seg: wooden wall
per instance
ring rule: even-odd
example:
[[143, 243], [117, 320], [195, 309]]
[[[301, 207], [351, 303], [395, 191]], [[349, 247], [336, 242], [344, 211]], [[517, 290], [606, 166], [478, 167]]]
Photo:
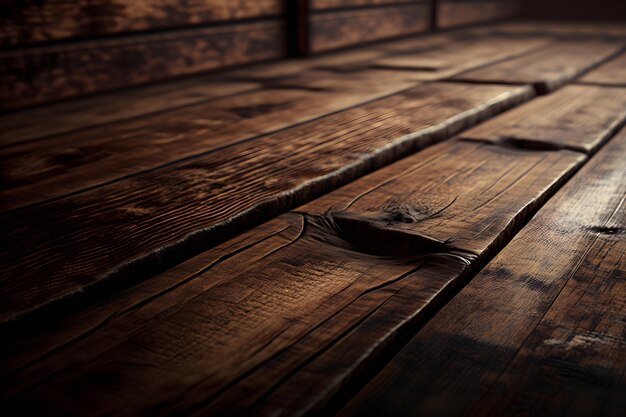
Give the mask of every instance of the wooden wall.
[[438, 28], [444, 29], [487, 22], [511, 17], [520, 13], [522, 5], [522, 0], [437, 0], [437, 24]]
[[428, 31], [431, 27], [431, 0], [309, 0], [308, 29], [308, 41], [305, 45], [305, 52], [315, 53], [352, 46], [364, 43]]
[[0, 0], [0, 73], [1, 109], [24, 107], [72, 97], [148, 83], [225, 67], [286, 56], [285, 15], [284, 0]]
[[286, 57], [290, 54], [303, 56], [340, 49], [391, 38], [426, 32], [437, 27], [444, 29], [509, 17], [518, 11], [520, 0], [45, 0], [0, 0], [0, 110], [18, 109], [65, 99], [165, 80], [233, 66]]

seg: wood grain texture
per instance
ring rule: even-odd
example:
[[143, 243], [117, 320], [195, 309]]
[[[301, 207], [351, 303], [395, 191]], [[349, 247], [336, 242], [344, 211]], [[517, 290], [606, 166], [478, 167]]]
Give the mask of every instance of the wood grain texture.
[[582, 86], [570, 85], [552, 94], [538, 98], [463, 133], [462, 137], [470, 140], [485, 141], [535, 149], [552, 149], [565, 148], [589, 154], [592, 153], [617, 131], [626, 121], [626, 89], [616, 89], [591, 86]]
[[134, 118], [194, 104], [216, 98], [235, 94], [261, 87], [261, 84], [249, 81], [230, 82], [218, 81], [211, 77], [202, 76], [194, 79], [169, 82], [152, 86], [142, 87], [104, 95], [49, 105], [43, 107], [0, 115], [0, 147], [9, 146], [106, 124]]
[[[191, 414], [204, 415], [297, 415], [319, 407], [381, 350], [404, 325], [422, 317], [424, 310], [475, 263], [479, 255], [454, 247], [458, 243], [482, 251], [494, 249], [509, 235], [585, 158], [571, 151], [531, 152], [475, 143], [452, 141], [437, 145], [362, 179], [221, 246], [86, 313], [87, 322], [80, 317], [58, 327], [47, 342], [65, 340], [66, 346], [48, 355], [39, 345], [40, 361], [26, 354], [22, 344], [15, 364], [29, 364], [11, 384], [15, 403], [57, 414], [80, 414], [88, 409], [100, 416], [116, 410], [138, 415], [157, 408], [165, 415]], [[382, 225], [377, 247], [363, 251], [363, 233], [346, 226], [345, 215], [373, 216], [385, 207], [389, 226]], [[416, 232], [431, 236], [449, 235], [451, 221], [460, 230], [470, 227], [489, 243], [476, 246], [473, 234], [459, 236], [446, 247], [426, 248], [411, 244]], [[379, 251], [407, 236], [410, 243], [388, 255]], [[50, 373], [55, 375], [39, 384], [30, 376]], [[81, 396], [60, 396], [80, 387]], [[422, 225], [440, 214], [447, 219]], [[417, 198], [427, 192], [431, 197], [427, 202]], [[89, 330], [84, 327], [90, 322], [97, 325]]]
[[258, 90], [129, 121], [107, 125], [59, 136], [46, 140], [0, 150], [2, 188], [0, 192], [0, 211], [9, 210], [59, 197], [97, 186], [205, 152], [227, 146], [357, 105], [416, 85], [409, 74], [398, 73], [382, 78], [380, 72], [368, 70], [344, 74], [321, 71], [309, 71], [287, 79], [265, 80], [272, 87]]
[[532, 53], [482, 68], [466, 72], [454, 78], [467, 81], [514, 83], [523, 83], [532, 84], [541, 93], [546, 93], [554, 90], [573, 80], [588, 70], [608, 59], [626, 46], [626, 41], [579, 40], [573, 41], [561, 40], [553, 43]]
[[331, 13], [312, 14], [310, 18], [310, 42], [309, 49], [311, 53], [315, 53], [399, 36], [419, 33], [427, 31], [430, 26], [430, 6], [424, 2], [416, 4], [402, 5], [394, 7], [387, 7], [376, 9], [340, 11]]
[[516, 21], [497, 24], [488, 25], [475, 29], [481, 33], [505, 34], [517, 36], [522, 35], [555, 35], [563, 38], [578, 39], [591, 36], [600, 36], [605, 38], [610, 37], [618, 39], [623, 39], [626, 35], [626, 28], [624, 24], [619, 22], [580, 22], [549, 20], [514, 20]]
[[409, 3], [421, 2], [424, 0], [310, 0], [311, 6], [310, 5], [311, 10], [322, 10], [342, 8], [347, 8], [368, 6], [372, 6]]
[[217, 152], [127, 178], [118, 182], [49, 203], [7, 213], [2, 216], [3, 240], [14, 242], [11, 250], [2, 253], [2, 320], [4, 324], [23, 316], [55, 305], [70, 305], [91, 292], [104, 291], [98, 288], [129, 283], [208, 246], [234, 232], [293, 206], [434, 141], [443, 139], [483, 119], [529, 98], [531, 92], [525, 87], [485, 86], [441, 83], [419, 86], [408, 91], [261, 138], [221, 149]]
[[284, 13], [283, 0], [94, 0], [48, 0], [46, 1], [4, 1], [2, 7], [2, 24], [0, 28], [0, 46], [19, 45], [63, 39], [94, 37], [113, 34], [181, 27], [250, 18], [276, 17]]
[[11, 51], [0, 52], [0, 110], [18, 108], [93, 93], [111, 90], [188, 75], [230, 66], [283, 57], [286, 53], [283, 23], [277, 19], [258, 23], [243, 23], [226, 27], [203, 28], [81, 42]]
[[624, 345], [625, 250], [624, 229], [626, 216], [624, 200], [626, 189], [624, 158], [626, 151], [626, 133], [624, 131], [604, 148], [563, 188], [490, 264], [426, 325], [396, 357], [350, 403], [340, 415], [387, 415], [391, 416], [432, 415], [534, 415], [621, 416], [626, 405], [624, 401], [626, 361]]
[[502, 37], [482, 37], [472, 37], [467, 40], [450, 40], [439, 47], [423, 49], [419, 49], [414, 52], [405, 52], [397, 55], [387, 56], [372, 62], [372, 67], [394, 70], [413, 70], [419, 78], [425, 80], [436, 80], [451, 77], [467, 70], [498, 62], [502, 60], [526, 54], [545, 45], [548, 39], [543, 38], [530, 38], [514, 39]]
[[495, 0], [491, 1], [487, 0], [471, 0], [467, 1], [461, 0], [439, 0], [437, 3], [438, 10], [437, 17], [437, 27], [445, 29], [461, 26], [487, 22], [500, 19], [509, 18], [519, 15], [522, 9], [520, 0]]
[[597, 68], [591, 71], [580, 79], [579, 82], [587, 84], [596, 84], [601, 85], [626, 87], [626, 53], [622, 53], [622, 54]]

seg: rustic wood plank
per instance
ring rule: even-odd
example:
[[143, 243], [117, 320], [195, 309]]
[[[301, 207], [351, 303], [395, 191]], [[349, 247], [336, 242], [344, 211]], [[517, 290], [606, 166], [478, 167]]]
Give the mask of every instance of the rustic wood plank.
[[439, 28], [446, 29], [461, 26], [487, 22], [500, 19], [509, 18], [518, 15], [521, 11], [521, 2], [517, 0], [497, 0], [489, 1], [483, 0], [479, 1], [473, 0], [466, 1], [462, 0], [439, 0], [437, 3], [438, 10], [437, 17], [437, 24]]
[[481, 33], [490, 33], [502, 35], [504, 34], [516, 36], [523, 35], [555, 35], [564, 38], [583, 38], [591, 36], [613, 37], [623, 39], [626, 35], [626, 28], [623, 23], [615, 22], [580, 22], [549, 20], [515, 20], [517, 21], [498, 24], [487, 25], [475, 30]]
[[12, 1], [3, 3], [2, 25], [0, 27], [0, 46], [19, 45], [63, 39], [98, 36], [131, 32], [181, 27], [250, 18], [275, 17], [284, 14], [284, 5], [282, 0], [194, 0], [190, 1], [174, 0], [82, 0], [75, 1], [60, 0], [49, 0], [44, 2]]
[[377, 71], [366, 70], [344, 74], [319, 71], [310, 71], [285, 80], [279, 79], [272, 81], [274, 87], [258, 90], [129, 121], [94, 128], [59, 136], [43, 141], [16, 146], [0, 151], [2, 186], [0, 190], [0, 211], [9, 210], [78, 192], [186, 158], [304, 122], [415, 86], [417, 82], [411, 81], [411, 74], [396, 73], [384, 77]]
[[457, 83], [433, 83], [267, 136], [221, 149], [217, 152], [127, 178], [99, 188], [52, 202], [2, 214], [3, 240], [13, 242], [11, 250], [1, 253], [3, 267], [0, 293], [3, 324], [34, 313], [80, 302], [87, 294], [106, 293], [105, 288], [131, 283], [212, 244], [234, 232], [311, 198], [429, 143], [440, 140], [493, 114], [527, 99], [531, 93], [527, 87], [465, 85]]
[[309, 49], [311, 53], [316, 53], [369, 42], [405, 35], [414, 34], [427, 31], [430, 27], [430, 5], [425, 2], [415, 4], [401, 5], [394, 7], [385, 7], [378, 9], [353, 10], [324, 13], [312, 14], [310, 18], [310, 42]]
[[514, 39], [483, 36], [466, 40], [457, 40], [446, 44], [441, 47], [427, 50], [418, 50], [412, 53], [405, 53], [394, 56], [385, 57], [372, 62], [372, 67], [394, 70], [413, 70], [422, 80], [436, 80], [451, 77], [465, 71], [510, 58], [529, 53], [535, 49], [539, 48], [547, 42], [547, 38], [534, 38]]
[[30, 106], [56, 100], [168, 79], [235, 65], [283, 57], [287, 53], [281, 20], [270, 20], [264, 22], [248, 23], [212, 28], [201, 28], [81, 42], [0, 52], [0, 110]]
[[24, 142], [41, 139], [82, 129], [142, 116], [193, 104], [262, 87], [260, 83], [248, 81], [229, 82], [221, 81], [217, 82], [211, 77], [202, 76], [188, 80], [176, 81], [88, 98], [50, 105], [43, 107], [0, 115], [0, 147], [14, 145]]
[[626, 181], [624, 162], [626, 151], [626, 130], [604, 148], [564, 187], [490, 264], [426, 325], [394, 359], [354, 398], [341, 415], [377, 414], [410, 416], [427, 414], [444, 415], [535, 415], [622, 416], [625, 404], [623, 393], [626, 388], [626, 359], [624, 345], [624, 255], [626, 248], [624, 237]]
[[621, 55], [602, 65], [598, 68], [591, 71], [579, 80], [580, 83], [601, 85], [626, 87], [626, 53], [622, 53]]
[[[158, 407], [170, 416], [197, 412], [201, 415], [256, 415], [299, 414], [322, 404], [403, 326], [417, 317], [476, 262], [477, 258], [494, 250], [585, 158], [571, 151], [531, 152], [475, 143], [451, 141], [433, 147], [364, 178], [230, 242], [120, 296], [86, 313], [90, 326], [80, 317], [58, 327], [46, 343], [65, 341], [66, 346], [51, 353], [38, 346], [40, 360], [24, 354], [23, 345], [15, 348], [18, 361], [28, 369], [12, 381], [13, 401], [27, 407], [44, 407], [49, 412], [80, 414], [87, 407], [98, 415], [121, 409], [136, 415]], [[363, 233], [346, 226], [345, 216], [370, 216], [384, 207], [390, 227], [382, 226], [377, 248], [363, 248]], [[428, 239], [451, 234], [456, 238], [445, 247], [422, 247], [416, 232]], [[409, 238], [404, 246], [394, 248], [391, 257], [382, 252], [403, 236]], [[82, 389], [79, 397], [58, 396], [75, 386]], [[55, 375], [45, 381], [45, 390], [33, 380], [51, 372]], [[479, 234], [485, 243], [474, 244]], [[476, 249], [477, 253], [467, 252], [460, 247]], [[437, 215], [444, 215], [445, 221], [434, 220]], [[428, 202], [419, 198], [428, 193]], [[400, 230], [393, 226], [408, 225]]]
[[454, 78], [465, 81], [492, 82], [527, 84], [533, 84], [539, 93], [546, 93], [554, 90], [573, 80], [588, 70], [610, 58], [624, 48], [626, 42], [621, 42], [605, 40], [580, 40], [574, 41], [560, 40], [531, 53], [499, 63], [463, 73]]
[[570, 85], [552, 94], [538, 98], [463, 133], [462, 137], [468, 140], [486, 141], [494, 143], [513, 144], [520, 147], [547, 149], [566, 148], [586, 153], [592, 153], [617, 131], [626, 121], [626, 89], [614, 89], [591, 86], [582, 86]]
[[399, 4], [408, 3], [420, 2], [423, 0], [311, 0], [311, 10], [322, 10], [344, 8], [351, 8], [367, 6], [371, 6], [395, 4], [395, 5]]

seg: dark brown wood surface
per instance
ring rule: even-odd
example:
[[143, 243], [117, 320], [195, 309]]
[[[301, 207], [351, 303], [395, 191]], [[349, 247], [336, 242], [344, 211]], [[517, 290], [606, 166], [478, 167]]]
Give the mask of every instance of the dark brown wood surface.
[[349, 8], [367, 6], [373, 6], [395, 4], [393, 5], [408, 3], [422, 2], [424, 0], [310, 0], [312, 10], [322, 10], [342, 8]]
[[340, 415], [383, 415], [390, 416], [435, 415], [532, 415], [621, 416], [626, 405], [624, 394], [626, 387], [626, 352], [624, 338], [626, 243], [624, 239], [626, 182], [624, 163], [626, 148], [626, 131], [622, 131], [585, 166], [539, 213], [498, 256], [422, 329], [410, 342], [348, 405]]
[[571, 81], [585, 72], [615, 55], [626, 46], [626, 41], [596, 40], [559, 40], [532, 53], [525, 54], [517, 58], [504, 61], [499, 63], [463, 73], [455, 78], [463, 81], [486, 82], [518, 83], [533, 84], [540, 93], [544, 93], [552, 91]]
[[262, 17], [277, 17], [284, 13], [283, 0], [110, 0], [77, 0], [15, 1], [2, 1], [2, 25], [0, 25], [0, 46], [17, 45], [72, 38], [94, 37], [113, 34], [190, 26], [210, 23]]
[[472, 140], [509, 144], [530, 149], [551, 149], [566, 148], [590, 154], [610, 138], [626, 121], [626, 88], [608, 88], [593, 86], [582, 86], [570, 85], [552, 94], [538, 98], [463, 133], [461, 137]]
[[399, 70], [414, 70], [421, 80], [436, 80], [451, 77], [469, 69], [479, 68], [490, 63], [495, 63], [530, 53], [546, 44], [549, 40], [544, 37], [513, 39], [515, 38], [481, 36], [479, 37], [470, 37], [466, 40], [456, 40], [452, 39], [438, 47], [430, 48], [383, 57], [370, 63], [373, 67], [386, 69], [390, 71]]
[[[158, 409], [168, 414], [187, 414], [198, 410], [199, 415], [287, 415], [300, 414], [322, 405], [376, 355], [401, 327], [416, 319], [483, 256], [501, 246], [527, 216], [585, 159], [581, 154], [569, 151], [531, 152], [476, 143], [452, 141], [431, 148], [351, 184], [293, 212], [280, 217], [197, 258], [86, 313], [88, 319], [78, 318], [57, 327], [47, 342], [65, 340], [65, 346], [48, 353], [39, 345], [40, 360], [19, 353], [15, 366], [28, 364], [10, 385], [16, 399], [27, 408], [41, 409], [53, 415], [91, 413], [99, 416], [118, 409], [135, 415]], [[353, 227], [356, 219], [377, 229], [373, 236], [367, 227]], [[79, 399], [59, 394], [80, 389]], [[38, 382], [34, 376], [54, 373], [54, 377]], [[32, 352], [16, 345], [16, 352]], [[447, 236], [446, 244], [433, 243]], [[86, 331], [86, 322], [96, 326]], [[378, 245], [366, 245], [373, 238]]]
[[227, 82], [209, 77], [202, 76], [196, 78], [170, 82], [87, 98], [16, 112], [0, 115], [0, 147], [10, 146], [25, 142], [42, 139], [70, 132], [143, 116], [218, 98], [260, 88], [262, 84], [249, 81]]
[[500, 19], [509, 18], [519, 15], [522, 9], [522, 2], [518, 0], [438, 0], [436, 4], [438, 8], [437, 17], [437, 26], [444, 29], [460, 26], [487, 22]]
[[622, 54], [588, 73], [579, 79], [579, 82], [585, 84], [592, 84], [610, 86], [615, 86], [626, 87], [626, 53], [622, 53]]
[[3, 266], [0, 294], [3, 324], [55, 304], [69, 304], [81, 299], [88, 292], [106, 294], [104, 287], [130, 283], [211, 244], [233, 232], [298, 204], [372, 169], [435, 141], [440, 140], [483, 119], [529, 98], [531, 94], [528, 88], [437, 83], [417, 87], [408, 91], [255, 140], [224, 148], [187, 161], [128, 177], [121, 181], [54, 201], [6, 213], [1, 216], [3, 240], [12, 242], [11, 248], [0, 255]]
[[426, 2], [420, 2], [416, 4], [408, 4], [376, 9], [351, 10], [328, 13], [311, 14], [309, 32], [309, 49], [311, 53], [315, 53], [399, 36], [426, 32], [430, 27], [430, 5]]
[[85, 41], [0, 52], [0, 110], [29, 106], [62, 99], [178, 77], [235, 65], [284, 57], [286, 53], [286, 43], [283, 35], [284, 25], [280, 20], [269, 20], [264, 22], [248, 23], [210, 28], [199, 28], [118, 38]]
[[382, 77], [380, 72], [368, 70], [347, 74], [319, 71], [309, 71], [299, 76], [273, 82], [274, 87], [257, 90], [128, 121], [93, 128], [48, 139], [0, 150], [2, 188], [0, 192], [0, 212], [59, 197], [97, 186], [205, 152], [213, 150], [313, 119], [394, 93], [418, 84], [410, 80], [411, 74], [397, 73]]

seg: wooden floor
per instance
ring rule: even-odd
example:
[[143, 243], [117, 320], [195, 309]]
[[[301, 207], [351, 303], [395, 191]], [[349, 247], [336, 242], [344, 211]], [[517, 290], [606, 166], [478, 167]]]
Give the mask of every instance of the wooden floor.
[[463, 415], [624, 416], [626, 399], [626, 25], [513, 22], [426, 35], [307, 59], [271, 63], [0, 115], [1, 217], [0, 327], [3, 359], [0, 405], [9, 415], [100, 416], [304, 416], [458, 416]]

